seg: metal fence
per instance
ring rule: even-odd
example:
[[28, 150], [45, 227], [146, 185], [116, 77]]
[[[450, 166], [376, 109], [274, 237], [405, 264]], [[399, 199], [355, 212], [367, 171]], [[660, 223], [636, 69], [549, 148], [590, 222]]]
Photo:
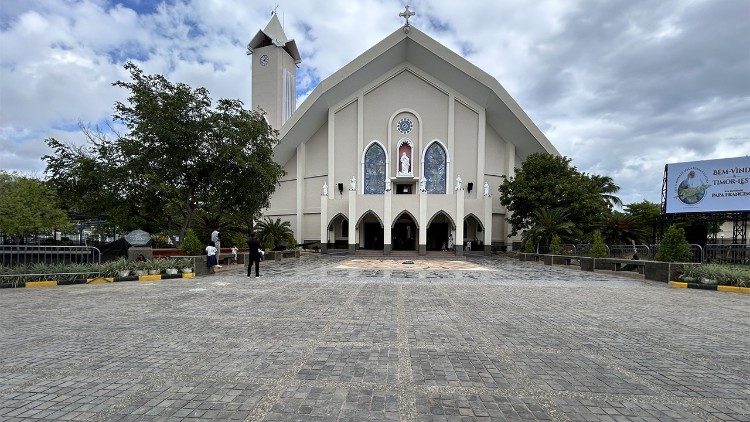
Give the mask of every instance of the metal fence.
[[713, 263], [729, 263], [750, 265], [750, 244], [706, 244], [704, 251], [704, 262]]
[[28, 245], [0, 245], [0, 265], [5, 266], [12, 267], [20, 265], [27, 265], [40, 263], [49, 264], [88, 264], [101, 262], [101, 253], [99, 249], [95, 247], [85, 246], [50, 246]]

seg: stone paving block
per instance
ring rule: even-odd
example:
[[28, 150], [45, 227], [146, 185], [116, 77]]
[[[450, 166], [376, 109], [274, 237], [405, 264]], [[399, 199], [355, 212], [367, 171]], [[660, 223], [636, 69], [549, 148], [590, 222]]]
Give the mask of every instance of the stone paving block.
[[564, 392], [582, 392], [608, 394], [641, 395], [652, 395], [656, 393], [645, 385], [610, 366], [580, 353], [545, 353], [516, 349], [513, 358], [514, 362], [534, 384], [545, 390]]
[[509, 362], [504, 361], [497, 356], [489, 355], [479, 350], [457, 349], [413, 349], [410, 355], [414, 381], [415, 385], [440, 386], [498, 388], [520, 388], [519, 380]]
[[260, 378], [280, 378], [294, 367], [296, 363], [302, 358], [304, 351], [300, 346], [289, 343], [279, 342], [248, 343], [244, 342], [232, 347], [209, 351], [184, 366], [184, 371], [194, 376], [226, 378], [241, 380]]
[[682, 405], [655, 403], [642, 403], [630, 401], [569, 398], [553, 398], [550, 403], [557, 413], [561, 414], [573, 421], [636, 421], [664, 421], [671, 420], [692, 421], [696, 422], [705, 420], [701, 417], [691, 412], [687, 405]]
[[340, 321], [332, 323], [329, 331], [323, 339], [326, 342], [344, 343], [349, 342], [379, 343], [392, 344], [397, 341], [397, 327], [395, 323], [385, 323], [377, 321]]
[[302, 380], [318, 380], [356, 382], [366, 382], [382, 384], [394, 384], [397, 380], [399, 353], [397, 348], [393, 347], [340, 345], [342, 346], [327, 346], [317, 347], [306, 361], [295, 378]]
[[392, 390], [376, 390], [360, 388], [349, 389], [332, 387], [290, 386], [282, 394], [279, 400], [264, 419], [266, 421], [312, 420], [357, 421], [382, 421], [399, 420], [397, 392]]
[[428, 393], [417, 392], [416, 398], [417, 420], [424, 421], [482, 420], [501, 421], [512, 421], [525, 420], [540, 421], [553, 420], [536, 399], [513, 397], [497, 394]]

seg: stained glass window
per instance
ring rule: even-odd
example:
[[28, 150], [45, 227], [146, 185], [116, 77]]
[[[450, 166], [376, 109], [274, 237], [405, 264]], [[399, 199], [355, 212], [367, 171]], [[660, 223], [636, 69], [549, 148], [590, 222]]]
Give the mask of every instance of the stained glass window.
[[386, 165], [386, 157], [385, 152], [379, 144], [373, 143], [368, 149], [365, 154], [364, 165], [364, 194], [383, 194], [385, 189]]
[[428, 148], [425, 154], [424, 170], [426, 181], [426, 189], [427, 193], [438, 194], [446, 194], [446, 167], [447, 159], [445, 150], [439, 143], [433, 142]]

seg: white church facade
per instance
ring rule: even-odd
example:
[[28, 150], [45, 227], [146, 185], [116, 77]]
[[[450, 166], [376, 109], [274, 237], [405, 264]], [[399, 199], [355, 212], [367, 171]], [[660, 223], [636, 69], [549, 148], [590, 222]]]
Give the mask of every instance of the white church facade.
[[252, 58], [252, 105], [263, 109], [270, 124], [281, 132], [273, 157], [287, 171], [263, 215], [289, 221], [299, 242], [320, 242], [324, 252], [332, 248], [377, 250], [387, 254], [394, 250], [411, 250], [423, 254], [430, 250], [454, 250], [459, 255], [467, 249], [489, 252], [492, 245], [503, 246], [509, 242], [505, 208], [500, 205], [497, 190], [504, 174], [510, 176], [528, 155], [535, 152], [559, 153], [499, 83], [494, 78], [408, 23], [321, 82], [299, 108], [295, 109], [296, 69], [301, 60], [295, 42], [287, 38], [275, 14], [265, 29], [258, 32], [247, 48]]

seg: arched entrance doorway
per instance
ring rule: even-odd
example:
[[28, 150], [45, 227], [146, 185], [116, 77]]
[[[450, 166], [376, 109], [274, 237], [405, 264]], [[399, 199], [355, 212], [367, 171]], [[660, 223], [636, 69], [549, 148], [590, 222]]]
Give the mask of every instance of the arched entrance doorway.
[[416, 223], [416, 219], [407, 211], [402, 211], [396, 218], [393, 223], [391, 232], [392, 236], [391, 242], [393, 250], [406, 250], [413, 251], [417, 250], [418, 231], [418, 227]]
[[348, 227], [349, 221], [343, 214], [339, 213], [330, 222], [328, 228], [328, 247], [334, 249], [346, 249], [348, 246]]
[[381, 220], [373, 211], [369, 211], [361, 216], [356, 226], [356, 229], [359, 235], [358, 242], [360, 249], [377, 250], [383, 250], [384, 238], [384, 228]]
[[439, 211], [429, 220], [426, 235], [426, 249], [429, 251], [439, 251], [444, 250], [446, 251], [450, 249], [451, 240], [449, 238], [455, 230], [455, 224], [448, 214], [443, 211]]
[[475, 215], [470, 213], [464, 219], [464, 251], [476, 251], [483, 250], [483, 234], [484, 228], [480, 220]]

